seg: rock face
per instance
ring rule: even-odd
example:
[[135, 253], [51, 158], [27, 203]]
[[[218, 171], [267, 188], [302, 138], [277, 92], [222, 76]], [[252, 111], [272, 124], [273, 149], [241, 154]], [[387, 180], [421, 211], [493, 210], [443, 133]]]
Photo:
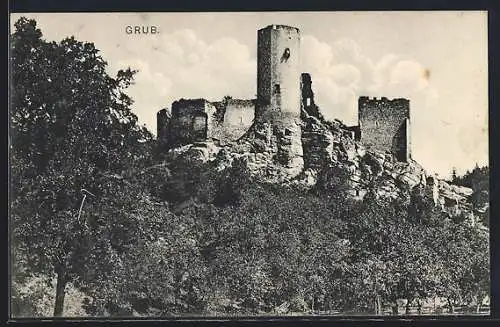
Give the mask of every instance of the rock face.
[[[270, 25], [257, 31], [257, 99], [247, 100], [226, 98], [219, 102], [210, 102], [204, 99], [181, 99], [172, 103], [172, 113], [162, 109], [157, 115], [159, 146], [163, 142], [167, 161], [174, 161], [179, 168], [208, 164], [220, 172], [236, 164], [245, 166], [255, 179], [271, 183], [289, 184], [306, 188], [319, 187], [327, 190], [341, 189], [354, 198], [361, 199], [368, 193], [384, 198], [406, 198], [417, 191], [443, 210], [453, 215], [471, 212], [472, 190], [454, 186], [427, 174], [423, 168], [411, 158], [410, 105], [407, 99], [372, 99], [360, 96], [358, 112], [359, 125], [348, 127], [338, 120], [326, 121], [314, 99], [311, 76], [307, 73], [300, 73], [300, 29], [283, 25]], [[484, 212], [488, 210], [487, 205], [479, 208], [474, 209]]]
[[228, 152], [238, 152], [241, 156], [245, 156], [250, 170], [259, 176], [265, 176], [274, 181], [278, 180], [281, 181], [292, 179], [301, 173], [304, 167], [303, 150], [301, 139], [302, 128], [300, 122], [294, 119], [280, 119], [279, 121], [271, 120], [255, 122], [247, 133], [240, 140], [230, 147], [228, 147]]
[[304, 118], [302, 135], [301, 135], [304, 157], [304, 167], [316, 169], [322, 167], [324, 163], [332, 161], [333, 145], [333, 136], [326, 126], [320, 123], [318, 119], [312, 116], [308, 116]]
[[361, 200], [371, 190], [378, 198], [405, 198], [413, 190], [419, 190], [438, 207], [451, 216], [472, 214], [471, 201], [472, 189], [451, 185], [427, 173], [416, 161], [410, 159], [406, 162], [399, 162], [390, 151], [368, 150], [360, 142], [355, 140], [351, 132], [340, 122], [327, 122], [321, 117], [316, 117], [303, 112], [300, 119], [279, 119], [279, 124], [272, 120], [255, 122], [247, 132], [238, 141], [219, 146], [211, 141], [198, 142], [170, 150], [167, 154], [166, 161], [181, 160], [187, 164], [194, 163], [210, 163], [220, 171], [228, 168], [237, 162], [247, 167], [252, 177], [265, 182], [299, 186], [305, 189], [321, 186], [327, 190], [342, 187], [352, 198]]

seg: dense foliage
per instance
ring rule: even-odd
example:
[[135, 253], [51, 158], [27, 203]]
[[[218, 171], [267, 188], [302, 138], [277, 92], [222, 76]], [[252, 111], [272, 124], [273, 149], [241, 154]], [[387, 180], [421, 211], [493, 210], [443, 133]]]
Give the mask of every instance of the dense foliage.
[[[137, 125], [137, 117], [129, 111], [132, 100], [123, 92], [133, 79], [134, 70], [119, 71], [115, 77], [110, 77], [106, 72], [106, 63], [99, 55], [93, 44], [80, 42], [72, 38], [67, 38], [58, 43], [44, 41], [35, 21], [22, 18], [15, 23], [15, 31], [11, 36], [10, 60], [11, 72], [10, 95], [10, 186], [10, 216], [13, 251], [13, 260], [23, 262], [30, 269], [21, 274], [15, 274], [15, 278], [38, 273], [48, 277], [57, 276], [55, 315], [62, 314], [66, 284], [73, 282], [83, 284], [82, 273], [92, 269], [91, 255], [97, 251], [105, 252], [100, 258], [105, 265], [114, 250], [106, 245], [107, 235], [102, 233], [114, 219], [118, 219], [121, 210], [126, 210], [131, 198], [115, 198], [120, 194], [114, 191], [118, 182], [114, 175], [134, 177], [135, 170], [149, 163], [152, 136], [146, 129]], [[93, 231], [94, 217], [105, 224]], [[94, 195], [83, 205], [83, 197], [87, 191]], [[118, 205], [110, 206], [113, 201]]]
[[479, 218], [487, 225], [489, 225], [489, 206], [485, 206], [485, 204], [489, 203], [489, 196], [490, 180], [489, 167], [480, 167], [476, 164], [475, 168], [461, 176], [457, 175], [453, 170], [451, 183], [461, 186], [467, 187], [473, 189], [472, 199], [472, 203], [475, 209], [479, 214]]
[[[308, 192], [254, 181], [244, 165], [237, 164], [219, 173], [209, 165], [180, 162], [154, 162], [154, 144], [148, 131], [138, 125], [124, 90], [132, 83], [134, 70], [121, 71], [113, 78], [106, 73], [106, 64], [92, 44], [79, 42], [70, 37], [58, 43], [44, 41], [34, 21], [21, 18], [11, 36], [12, 93], [10, 155], [11, 178], [10, 209], [13, 260], [12, 307], [14, 315], [47, 315], [47, 289], [56, 316], [76, 314], [165, 316], [183, 314], [277, 314], [289, 312], [364, 312], [380, 314], [389, 307], [396, 313], [403, 298], [407, 308], [437, 296], [447, 300], [450, 312], [457, 305], [478, 305], [489, 291], [488, 230], [451, 221], [427, 203], [380, 202], [368, 195], [362, 203], [347, 199], [341, 183]], [[80, 311], [68, 308], [67, 295], [81, 298]]]

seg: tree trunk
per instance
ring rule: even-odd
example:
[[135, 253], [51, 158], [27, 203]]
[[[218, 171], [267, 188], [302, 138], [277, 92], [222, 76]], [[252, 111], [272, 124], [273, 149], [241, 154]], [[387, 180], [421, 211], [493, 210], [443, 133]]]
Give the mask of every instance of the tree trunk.
[[407, 302], [405, 308], [405, 314], [408, 315], [410, 314], [410, 309], [411, 299], [407, 299]]
[[476, 313], [480, 313], [480, 312], [482, 301], [481, 296], [479, 291], [477, 294]]
[[418, 315], [421, 315], [422, 313], [422, 304], [420, 300], [418, 298], [417, 303], [417, 311]]
[[375, 299], [374, 303], [375, 309], [375, 315], [381, 315], [382, 313], [381, 302], [380, 295], [376, 294], [378, 295], [375, 295]]
[[65, 278], [64, 273], [60, 272], [58, 273], [57, 273], [56, 294], [55, 300], [54, 315], [56, 317], [61, 317], [63, 313], [64, 306], [65, 290], [66, 284], [67, 282]]
[[452, 314], [455, 312], [453, 303], [452, 302], [450, 299], [447, 299], [449, 311], [449, 313], [453, 313]]
[[396, 301], [395, 303], [392, 307], [392, 311], [393, 315], [398, 315], [399, 313], [398, 303]]

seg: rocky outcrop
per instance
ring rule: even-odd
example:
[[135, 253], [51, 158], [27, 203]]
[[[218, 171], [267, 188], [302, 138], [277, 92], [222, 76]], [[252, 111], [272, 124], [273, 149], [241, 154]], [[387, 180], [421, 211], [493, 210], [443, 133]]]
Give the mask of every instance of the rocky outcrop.
[[272, 167], [276, 166], [291, 178], [300, 174], [304, 167], [304, 157], [301, 137], [302, 133], [302, 128], [300, 118], [290, 115], [277, 112], [270, 116], [255, 122], [250, 128], [248, 132], [237, 142], [238, 146], [246, 144], [249, 149], [250, 153], [259, 153], [264, 154], [272, 159], [269, 163]]
[[304, 157], [304, 166], [306, 169], [311, 168], [321, 168], [326, 163], [332, 161], [333, 143], [333, 135], [318, 119], [313, 116], [307, 116], [303, 122], [303, 128], [301, 138]]
[[471, 200], [472, 193], [472, 189], [455, 185], [451, 185], [444, 181], [440, 180], [438, 182], [438, 203], [442, 209], [448, 213], [453, 216], [462, 215], [469, 216], [473, 211]]
[[169, 162], [173, 162], [184, 163], [187, 165], [194, 164], [203, 164], [215, 160], [216, 157], [221, 148], [216, 145], [210, 141], [205, 141], [203, 142], [198, 142], [186, 145], [180, 147], [174, 148], [168, 151], [165, 157], [165, 161]]
[[261, 181], [286, 185], [293, 185], [306, 189], [320, 186], [327, 190], [341, 187], [355, 199], [361, 199], [369, 192], [381, 198], [408, 198], [411, 191], [417, 189], [437, 206], [451, 215], [458, 215], [472, 212], [471, 200], [472, 189], [452, 185], [427, 173], [416, 161], [398, 162], [390, 152], [368, 150], [339, 122], [326, 122], [320, 117], [315, 117], [304, 113], [300, 122], [294, 119], [281, 120], [279, 124], [269, 121], [254, 123], [250, 129], [240, 140], [224, 145], [216, 144], [210, 141], [195, 143], [169, 150], [166, 161], [181, 161], [186, 164], [201, 164], [210, 162], [217, 170], [221, 171], [230, 167], [236, 162], [247, 167], [252, 177]]

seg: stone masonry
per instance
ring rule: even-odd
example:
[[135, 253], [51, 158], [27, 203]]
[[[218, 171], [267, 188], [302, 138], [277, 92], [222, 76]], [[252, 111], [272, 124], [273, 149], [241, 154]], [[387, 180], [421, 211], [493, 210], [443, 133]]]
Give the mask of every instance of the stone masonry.
[[396, 157], [398, 161], [407, 162], [411, 157], [410, 126], [410, 111], [409, 100], [400, 98], [391, 100], [384, 97], [380, 99], [374, 98], [371, 99], [363, 96], [359, 98], [358, 106], [359, 123], [361, 142], [369, 149], [373, 149], [381, 151], [389, 151]]
[[[311, 76], [307, 73], [301, 73], [300, 58], [300, 32], [297, 28], [283, 25], [270, 25], [257, 31], [257, 98], [248, 100], [227, 98], [218, 102], [210, 102], [205, 99], [183, 99], [173, 102], [170, 114], [165, 108], [157, 113], [158, 137], [170, 148], [204, 140], [213, 140], [221, 144], [233, 142], [251, 134], [252, 130], [269, 130], [268, 138], [277, 152], [276, 159], [285, 165], [300, 166], [303, 155], [303, 132], [304, 118], [313, 117], [324, 120], [315, 102]], [[343, 131], [356, 141], [360, 141], [367, 149], [389, 152], [400, 162], [407, 162], [411, 159], [410, 116], [409, 100], [405, 99], [370, 98], [363, 96], [359, 98], [359, 125], [350, 127], [343, 126]], [[316, 132], [307, 130], [308, 138]], [[308, 147], [308, 152], [315, 147]]]

